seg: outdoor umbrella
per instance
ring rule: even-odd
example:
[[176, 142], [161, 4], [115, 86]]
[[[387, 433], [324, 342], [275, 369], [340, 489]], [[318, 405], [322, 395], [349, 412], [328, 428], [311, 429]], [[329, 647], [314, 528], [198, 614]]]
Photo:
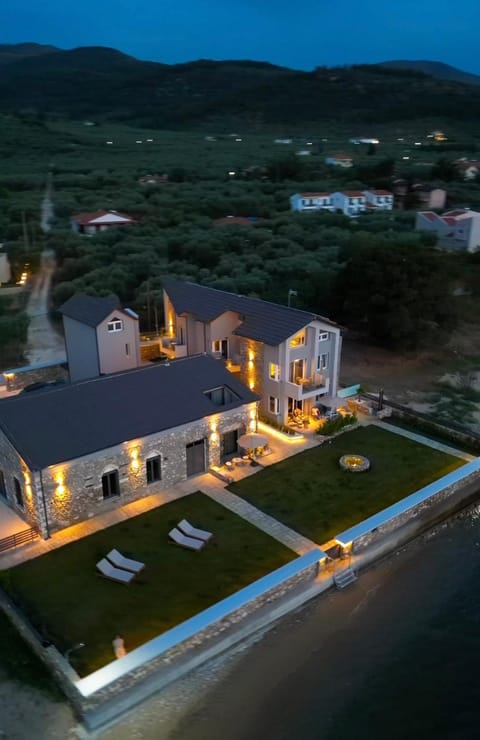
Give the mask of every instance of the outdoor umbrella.
[[268, 439], [266, 436], [256, 433], [248, 433], [239, 437], [237, 441], [238, 445], [243, 448], [249, 450], [255, 449], [259, 447], [263, 447], [268, 443]]

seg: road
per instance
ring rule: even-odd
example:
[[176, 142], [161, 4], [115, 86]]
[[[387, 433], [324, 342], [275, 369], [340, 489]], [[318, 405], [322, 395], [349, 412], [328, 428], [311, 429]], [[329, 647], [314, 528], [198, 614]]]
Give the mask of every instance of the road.
[[26, 357], [29, 365], [47, 362], [62, 362], [66, 361], [65, 347], [63, 338], [56, 330], [50, 320], [48, 312], [49, 306], [49, 295], [51, 283], [55, 268], [54, 252], [46, 250], [42, 252], [40, 269], [32, 279], [31, 292], [26, 311], [30, 320], [27, 343]]

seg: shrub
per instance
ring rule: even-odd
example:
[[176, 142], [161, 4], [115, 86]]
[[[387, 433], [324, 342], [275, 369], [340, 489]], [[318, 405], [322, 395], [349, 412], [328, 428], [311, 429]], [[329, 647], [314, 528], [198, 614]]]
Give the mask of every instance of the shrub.
[[319, 429], [317, 433], [326, 436], [330, 436], [341, 431], [345, 427], [354, 424], [357, 420], [356, 414], [349, 414], [344, 416], [340, 416], [327, 420]]

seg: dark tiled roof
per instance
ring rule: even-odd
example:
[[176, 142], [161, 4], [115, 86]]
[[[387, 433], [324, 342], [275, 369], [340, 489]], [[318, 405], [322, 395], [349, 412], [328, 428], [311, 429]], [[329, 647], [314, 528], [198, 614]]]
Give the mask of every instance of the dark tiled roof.
[[99, 297], [82, 294], [76, 294], [66, 301], [59, 309], [62, 314], [68, 317], [76, 320], [91, 327], [97, 327], [113, 310], [122, 308], [118, 296], [112, 295], [105, 297]]
[[[176, 360], [168, 365], [155, 365], [51, 389], [46, 389], [0, 401], [0, 427], [32, 469], [41, 469], [50, 465], [71, 460], [133, 439], [140, 438], [255, 401], [259, 398], [229, 372], [221, 362], [205, 355]], [[224, 406], [215, 405], [203, 392], [220, 386], [227, 386], [240, 398]]]
[[163, 279], [163, 286], [174, 307], [177, 314], [189, 313], [202, 321], [209, 322], [227, 311], [235, 311], [243, 318], [242, 322], [234, 333], [275, 347], [303, 328], [313, 320], [318, 320], [336, 328], [337, 325], [325, 318], [312, 313], [253, 298], [235, 294], [187, 282], [182, 282], [171, 279]]

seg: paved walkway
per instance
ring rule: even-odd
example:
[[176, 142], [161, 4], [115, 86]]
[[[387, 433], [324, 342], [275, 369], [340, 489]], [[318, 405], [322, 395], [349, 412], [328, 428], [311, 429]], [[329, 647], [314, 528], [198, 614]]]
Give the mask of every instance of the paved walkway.
[[364, 425], [375, 425], [388, 431], [410, 439], [417, 442], [438, 450], [445, 453], [470, 462], [477, 458], [470, 454], [429, 438], [423, 435], [416, 433], [395, 425], [373, 418], [369, 417], [359, 422]]
[[210, 484], [202, 488], [202, 492], [217, 502], [235, 513], [250, 523], [271, 536], [289, 548], [295, 551], [299, 555], [303, 555], [319, 545], [288, 527], [277, 520], [261, 511], [251, 504], [233, 493], [225, 489], [218, 486]]
[[20, 517], [0, 498], [0, 539], [5, 538], [29, 528], [29, 525]]

